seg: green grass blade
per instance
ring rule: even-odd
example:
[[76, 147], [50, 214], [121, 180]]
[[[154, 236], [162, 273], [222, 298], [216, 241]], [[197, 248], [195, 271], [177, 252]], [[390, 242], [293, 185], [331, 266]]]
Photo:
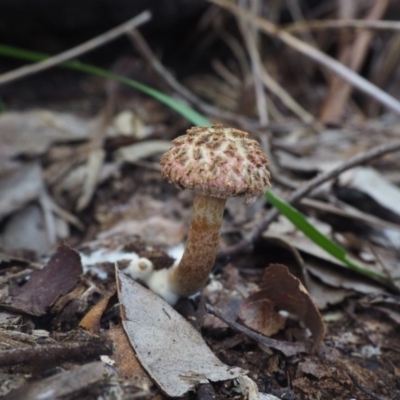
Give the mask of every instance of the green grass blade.
[[304, 215], [270, 190], [267, 190], [266, 195], [267, 198], [278, 210], [283, 215], [306, 236], [329, 254], [344, 264], [350, 269], [358, 272], [364, 275], [375, 279], [387, 281], [387, 277], [384, 275], [365, 268], [352, 261], [344, 249], [319, 231], [308, 221]]
[[[87, 64], [81, 63], [78, 61], [68, 61], [58, 65], [63, 67], [94, 75], [114, 80], [134, 88], [146, 94], [163, 103], [180, 114], [189, 121], [195, 125], [204, 126], [210, 126], [211, 122], [199, 113], [184, 104], [161, 92], [144, 84], [120, 75], [112, 73], [103, 69]], [[40, 62], [50, 57], [48, 55], [41, 53], [29, 51], [13, 47], [0, 44], [0, 55], [31, 61]]]

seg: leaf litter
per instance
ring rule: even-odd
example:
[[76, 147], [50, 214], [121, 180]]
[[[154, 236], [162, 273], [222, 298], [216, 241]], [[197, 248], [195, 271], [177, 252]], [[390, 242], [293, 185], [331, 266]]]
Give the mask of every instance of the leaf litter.
[[[296, 204], [318, 228], [343, 247], [361, 265], [388, 276], [391, 284], [384, 285], [349, 271], [281, 218], [267, 227], [246, 254], [235, 253], [219, 258], [210, 282], [200, 296], [183, 302], [187, 306], [176, 308], [200, 329], [200, 333], [164, 302], [136, 284], [132, 284], [134, 296], [118, 300], [112, 294], [116, 264], [127, 273], [130, 266], [147, 265], [162, 269], [179, 259], [190, 218], [191, 193], [178, 193], [159, 178], [158, 158], [174, 138], [190, 126], [155, 101], [114, 85], [96, 116], [42, 109], [4, 112], [0, 117], [0, 208], [1, 230], [0, 285], [0, 358], [5, 363], [0, 376], [0, 392], [19, 399], [51, 392], [53, 397], [78, 396], [83, 392], [110, 394], [112, 386], [120, 395], [159, 398], [195, 390], [199, 399], [207, 399], [206, 392], [218, 399], [241, 398], [345, 399], [394, 398], [399, 397], [398, 283], [399, 165], [397, 153], [390, 153], [327, 181]], [[252, 136], [271, 148], [270, 162], [277, 172], [273, 189], [283, 197], [309, 179], [383, 143], [392, 144], [399, 138], [398, 116], [390, 111], [382, 113], [373, 96], [365, 99], [366, 107], [357, 95], [337, 104], [328, 75], [326, 85], [309, 72], [317, 69], [307, 57], [293, 77], [293, 63], [299, 63], [294, 50], [276, 49], [276, 38], [259, 41], [260, 71], [264, 70], [288, 91], [284, 94], [275, 88], [266, 90], [269, 117], [268, 138], [257, 119], [255, 88], [260, 82], [249, 74], [258, 58], [246, 59], [246, 39], [235, 37], [231, 29], [216, 32], [212, 24], [208, 26], [210, 36], [221, 37], [235, 52], [212, 61], [212, 70], [186, 77], [189, 95], [177, 85], [172, 92], [191, 102], [190, 93], [207, 100], [207, 115], [249, 131]], [[245, 210], [238, 200], [228, 203], [222, 229], [221, 244], [223, 251], [251, 234], [270, 211], [262, 199]], [[312, 37], [322, 51], [346, 45], [323, 29]], [[114, 100], [112, 116], [103, 127], [102, 138], [98, 143], [92, 133], [104, 110]], [[120, 62], [128, 75], [149, 70], [147, 62]], [[380, 46], [375, 46], [364, 66], [373, 75]], [[287, 96], [304, 99], [305, 115], [289, 101]], [[364, 22], [362, 12], [356, 4], [349, 16]], [[104, 86], [90, 80], [93, 89], [103, 98]], [[51, 365], [62, 368], [54, 377], [45, 377]], [[286, 7], [267, 5], [269, 16]], [[383, 39], [379, 32], [369, 31], [371, 41]], [[359, 56], [367, 50], [355, 42], [354, 48]], [[164, 80], [151, 78], [151, 82], [165, 89]], [[122, 330], [120, 315], [130, 317], [124, 322], [128, 335]], [[172, 350], [158, 362], [157, 351]], [[207, 303], [212, 305], [216, 318], [204, 310]], [[354, 40], [366, 31], [347, 32]], [[222, 27], [232, 23], [218, 16]], [[304, 124], [308, 115], [313, 115], [313, 124]], [[292, 8], [287, 12], [295, 19], [300, 18]], [[316, 121], [331, 121], [325, 126], [315, 125]], [[202, 108], [205, 103], [198, 97], [195, 104]], [[120, 281], [131, 282], [120, 271]], [[33, 375], [34, 383], [28, 382], [25, 374]], [[255, 34], [251, 26], [243, 36]], [[71, 109], [76, 110], [79, 102], [74, 99]], [[56, 384], [62, 380], [70, 390]], [[161, 323], [169, 328], [153, 329]], [[283, 264], [289, 267], [274, 267], [269, 264]], [[176, 332], [179, 325], [187, 335]], [[190, 358], [184, 362], [176, 356]]]
[[187, 321], [171, 307], [166, 304], [161, 298], [119, 272], [117, 277], [119, 296], [121, 303], [124, 329], [143, 366], [166, 394], [172, 397], [180, 397], [200, 383], [211, 381], [231, 380], [246, 372], [239, 368], [229, 367], [218, 360], [192, 325]]

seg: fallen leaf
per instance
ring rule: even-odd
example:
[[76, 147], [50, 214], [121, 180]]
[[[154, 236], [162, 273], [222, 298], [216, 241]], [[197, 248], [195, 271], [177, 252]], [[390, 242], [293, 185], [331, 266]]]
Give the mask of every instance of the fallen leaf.
[[26, 112], [14, 112], [2, 113], [0, 116], [0, 133], [2, 140], [2, 146], [0, 146], [0, 159], [3, 160], [23, 154], [33, 156], [43, 154], [49, 147], [52, 143], [61, 142], [74, 142], [87, 139], [90, 131], [90, 121], [65, 113], [59, 113], [42, 110], [34, 110]]
[[125, 383], [142, 389], [148, 391], [153, 384], [151, 379], [138, 360], [125, 332], [121, 326], [116, 326], [108, 331], [107, 335], [113, 343], [113, 353], [112, 358], [115, 362], [115, 367], [120, 378], [125, 380]]
[[316, 277], [325, 284], [330, 286], [355, 291], [364, 294], [375, 294], [384, 293], [385, 289], [379, 284], [367, 278], [361, 277], [353, 274], [347, 273], [339, 268], [335, 268], [330, 265], [320, 261], [317, 263], [310, 259], [305, 263], [310, 274]]
[[307, 288], [314, 302], [319, 310], [323, 310], [329, 307], [329, 306], [338, 304], [345, 300], [348, 297], [354, 294], [354, 292], [350, 290], [342, 289], [333, 287], [329, 285], [325, 284], [320, 281], [316, 279], [310, 278], [308, 282]]
[[117, 271], [117, 282], [124, 329], [137, 355], [143, 366], [164, 392], [171, 397], [180, 397], [200, 383], [233, 379], [244, 373], [240, 368], [230, 367], [220, 362], [207, 346], [199, 333], [179, 314], [161, 298], [134, 281], [119, 271]]
[[[266, 240], [270, 240], [285, 242], [289, 244], [305, 254], [303, 258], [305, 261], [305, 269], [313, 275], [316, 276], [325, 283], [331, 286], [355, 290], [364, 293], [380, 293], [385, 291], [382, 285], [371, 280], [349, 273], [348, 269], [343, 263], [327, 253], [327, 252], [307, 238], [304, 234], [295, 228], [289, 221], [282, 217], [280, 217], [277, 222], [272, 223], [267, 231], [263, 236]], [[331, 227], [328, 225], [318, 220], [309, 218], [313, 224], [323, 233], [331, 238]], [[373, 270], [377, 272], [382, 272], [374, 266], [357, 259], [357, 264], [368, 270]], [[318, 258], [318, 263], [309, 261], [311, 259], [305, 257], [308, 255]]]
[[285, 327], [285, 318], [279, 314], [275, 307], [274, 303], [264, 295], [263, 291], [258, 291], [244, 300], [239, 310], [238, 315], [239, 319], [246, 325], [254, 330], [267, 336], [272, 336]]
[[381, 174], [376, 170], [370, 167], [358, 167], [345, 172], [339, 176], [339, 182], [344, 186], [359, 190], [360, 191], [367, 194], [383, 207], [400, 216], [400, 189], [395, 185], [390, 182]]
[[[295, 277], [291, 274], [286, 266], [279, 264], [271, 264], [265, 271], [261, 282], [259, 286], [260, 290], [249, 297], [247, 302], [252, 302], [253, 300], [268, 299], [274, 304], [277, 311], [284, 310], [297, 316], [311, 332], [313, 336], [313, 343], [311, 351], [313, 353], [320, 347], [325, 335], [325, 327], [321, 316], [317, 308], [313, 302], [308, 292], [299, 279]], [[263, 309], [258, 308], [254, 310], [263, 313]], [[263, 320], [263, 316], [258, 317]]]
[[[0, 114], [0, 135], [1, 139], [0, 154], [0, 174], [5, 171], [16, 169], [19, 165], [14, 160], [19, 156], [26, 156], [30, 159], [43, 154], [48, 150], [51, 145], [58, 142], [67, 143], [82, 141], [87, 139], [90, 131], [91, 120], [76, 117], [71, 114], [51, 112], [43, 110], [34, 110], [26, 112], [8, 112]], [[32, 187], [32, 183], [27, 178], [28, 186]], [[13, 202], [8, 204], [13, 207]], [[0, 199], [4, 197], [0, 194]]]
[[9, 297], [4, 305], [13, 310], [26, 313], [37, 316], [46, 314], [48, 308], [61, 296], [73, 289], [82, 273], [82, 267], [79, 254], [75, 251], [67, 246], [61, 245], [43, 269], [32, 272], [30, 279], [25, 285], [16, 288], [11, 291]]
[[400, 298], [390, 295], [379, 295], [377, 296], [369, 296], [361, 300], [358, 304], [362, 307], [366, 309], [370, 309], [375, 310], [385, 315], [396, 323], [400, 325]]
[[115, 293], [115, 289], [108, 293], [92, 308], [90, 310], [82, 319], [78, 325], [93, 334], [100, 334], [100, 324], [101, 318], [107, 306], [110, 299]]
[[52, 247], [45, 224], [43, 212], [38, 205], [33, 203], [28, 205], [10, 216], [5, 223], [3, 231], [0, 237], [0, 243], [4, 245], [7, 249], [16, 250], [27, 250], [32, 251], [38, 254], [44, 254], [49, 251]]
[[24, 205], [33, 200], [37, 199], [42, 192], [44, 187], [42, 177], [42, 171], [40, 165], [34, 162], [32, 163], [28, 163], [13, 171], [0, 177], [0, 220], [15, 211], [21, 209]]

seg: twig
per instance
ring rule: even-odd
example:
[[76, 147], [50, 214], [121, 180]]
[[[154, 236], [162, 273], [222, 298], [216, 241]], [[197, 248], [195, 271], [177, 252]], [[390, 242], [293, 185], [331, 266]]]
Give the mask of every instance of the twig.
[[[253, 78], [256, 101], [260, 124], [262, 126], [267, 125], [269, 120], [267, 102], [266, 94], [265, 93], [263, 83], [261, 79], [261, 60], [258, 48], [259, 36], [255, 26], [247, 21], [241, 19], [239, 14], [237, 17], [239, 27], [247, 47], [247, 50], [250, 57], [252, 73]], [[252, 13], [257, 13], [260, 8], [260, 3], [256, 0], [252, 0], [250, 5]]]
[[[373, 160], [387, 154], [395, 152], [400, 150], [400, 139], [389, 144], [386, 144], [375, 147], [367, 152], [359, 154], [342, 163], [330, 171], [323, 173], [307, 182], [292, 193], [286, 200], [290, 204], [292, 204], [310, 193], [313, 189], [330, 180], [335, 178], [342, 173], [357, 166]], [[218, 253], [218, 258], [224, 258], [243, 251], [250, 251], [254, 243], [275, 219], [279, 215], [279, 211], [274, 208], [267, 214], [265, 218], [254, 230], [249, 236], [248, 238], [241, 241], [234, 245], [224, 249]]]
[[372, 243], [368, 243], [368, 246], [372, 253], [374, 257], [377, 264], [378, 265], [380, 265], [385, 274], [386, 274], [388, 282], [393, 290], [399, 293], [399, 289], [393, 276], [392, 273], [388, 267], [387, 263], [383, 260], [378, 251]]
[[255, 24], [262, 31], [269, 35], [279, 39], [287, 45], [327, 68], [331, 71], [340, 76], [360, 90], [364, 92], [392, 110], [400, 114], [400, 102], [393, 97], [342, 64], [314, 47], [306, 43], [280, 28], [267, 20], [257, 16], [246, 10], [226, 0], [210, 0], [211, 2], [227, 9], [236, 15]]
[[[296, 0], [288, 0], [286, 1], [288, 9], [293, 19], [293, 20], [297, 22], [297, 24], [306, 23], [306, 20], [303, 15], [299, 2]], [[308, 29], [303, 29], [305, 30], [300, 31], [300, 35], [301, 35], [303, 40], [310, 43], [310, 44], [315, 45], [315, 42], [313, 37]]]
[[[348, 82], [344, 82], [339, 76], [333, 76], [330, 82], [321, 110], [321, 115], [320, 119], [325, 123], [336, 123], [340, 121], [344, 112], [346, 105], [352, 92], [353, 88]], [[374, 32], [370, 31], [359, 31], [353, 43], [349, 44], [347, 40], [342, 40], [342, 46], [338, 60], [355, 72], [359, 72], [371, 45], [370, 44], [374, 37]], [[387, 9], [388, 0], [376, 0], [369, 13], [365, 18], [367, 20], [379, 20]]]
[[54, 214], [55, 213], [59, 217], [74, 226], [81, 231], [85, 231], [85, 225], [74, 215], [65, 209], [60, 206], [47, 194], [48, 195], [48, 199], [51, 208]]
[[45, 60], [32, 65], [28, 65], [0, 75], [0, 84], [8, 83], [17, 79], [28, 76], [33, 74], [55, 66], [66, 61], [79, 56], [107, 43], [122, 35], [128, 31], [145, 23], [151, 19], [151, 14], [149, 11], [145, 11], [130, 20], [100, 35], [71, 49]]
[[307, 111], [269, 74], [264, 66], [261, 65], [261, 79], [266, 88], [270, 90], [274, 94], [281, 100], [283, 104], [305, 123], [314, 124], [316, 123], [315, 119], [312, 114]]
[[387, 221], [360, 211], [356, 208], [348, 205], [348, 204], [335, 200], [341, 206], [334, 205], [324, 202], [308, 198], [305, 198], [300, 201], [301, 205], [315, 210], [329, 213], [340, 216], [346, 218], [351, 219], [382, 228], [386, 229], [390, 229], [400, 231], [400, 225], [392, 222]]
[[357, 379], [354, 374], [348, 371], [347, 372], [347, 373], [353, 382], [356, 387], [366, 394], [374, 399], [379, 400], [389, 400], [387, 397], [378, 395], [373, 392], [359, 383]]
[[267, 347], [273, 348], [282, 352], [285, 356], [290, 357], [296, 355], [300, 353], [307, 353], [311, 350], [303, 343], [295, 343], [283, 341], [279, 341], [274, 339], [269, 338], [261, 334], [257, 333], [246, 327], [230, 319], [209, 304], [206, 304], [206, 308], [207, 312], [215, 316], [226, 324], [233, 329], [243, 334], [261, 344]]
[[6, 367], [23, 364], [32, 364], [38, 366], [44, 366], [48, 367], [50, 363], [56, 364], [62, 362], [76, 360], [85, 360], [97, 357], [101, 355], [110, 355], [112, 351], [110, 343], [100, 339], [96, 338], [79, 342], [63, 342], [55, 344], [49, 344], [37, 345], [27, 348], [0, 351], [0, 367]]
[[369, 20], [347, 19], [339, 19], [337, 20], [310, 20], [312, 21], [294, 23], [289, 25], [286, 25], [282, 27], [286, 32], [293, 33], [311, 30], [338, 29], [346, 28], [359, 29], [391, 30], [395, 30], [396, 31], [400, 30], [400, 21], [378, 20]]
[[49, 243], [53, 246], [55, 244], [57, 239], [56, 222], [54, 214], [53, 215], [51, 204], [49, 200], [49, 197], [45, 188], [43, 184], [43, 188], [39, 196], [38, 201], [42, 210], [43, 217], [46, 229], [47, 238]]
[[223, 27], [220, 32], [220, 37], [231, 51], [237, 62], [243, 79], [250, 74], [250, 66], [247, 59], [245, 51], [238, 39], [229, 32], [228, 33]]

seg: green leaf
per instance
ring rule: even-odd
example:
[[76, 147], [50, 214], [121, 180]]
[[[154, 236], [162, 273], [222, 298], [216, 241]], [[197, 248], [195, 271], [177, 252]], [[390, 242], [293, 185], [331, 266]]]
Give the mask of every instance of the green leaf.
[[[110, 72], [92, 65], [81, 63], [78, 61], [68, 61], [59, 65], [59, 66], [98, 76], [114, 80], [134, 88], [146, 94], [163, 103], [180, 114], [189, 121], [195, 125], [204, 126], [210, 126], [211, 122], [202, 115], [191, 108], [169, 96], [153, 88], [141, 83], [123, 76], [116, 74]], [[48, 55], [41, 53], [29, 51], [13, 47], [0, 44], [0, 55], [31, 61], [39, 62], [48, 59]]]
[[371, 278], [375, 279], [387, 281], [387, 277], [385, 275], [372, 271], [361, 266], [351, 259], [344, 249], [326, 236], [317, 229], [308, 221], [304, 215], [281, 198], [268, 189], [266, 193], [266, 197], [278, 210], [283, 215], [306, 236], [329, 254], [344, 264], [349, 268]]

